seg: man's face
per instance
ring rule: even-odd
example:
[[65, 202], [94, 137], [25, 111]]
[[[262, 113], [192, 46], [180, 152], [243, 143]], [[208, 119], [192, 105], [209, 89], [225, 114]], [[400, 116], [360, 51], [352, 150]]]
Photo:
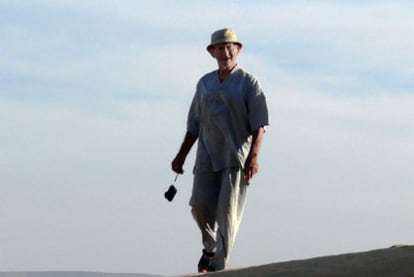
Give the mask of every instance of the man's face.
[[226, 70], [231, 70], [237, 63], [237, 57], [240, 51], [240, 47], [238, 44], [230, 43], [221, 43], [223, 44], [218, 44], [213, 46], [210, 53], [217, 61], [219, 68], [219, 69]]

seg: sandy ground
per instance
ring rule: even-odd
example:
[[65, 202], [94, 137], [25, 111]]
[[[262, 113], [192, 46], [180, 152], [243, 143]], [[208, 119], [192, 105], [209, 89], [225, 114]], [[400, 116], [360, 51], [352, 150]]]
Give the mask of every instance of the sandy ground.
[[113, 273], [93, 272], [70, 271], [43, 271], [38, 272], [0, 272], [0, 277], [163, 277], [159, 275], [143, 274], [139, 274], [135, 273], [131, 274]]
[[[219, 277], [246, 276], [250, 277], [259, 276], [308, 277], [340, 276], [365, 277], [397, 276], [402, 277], [408, 276], [414, 277], [414, 246], [407, 246], [401, 245], [388, 248], [356, 253], [313, 258], [305, 260], [300, 260], [263, 265], [237, 269], [232, 269], [214, 273], [184, 275], [180, 277], [205, 276]], [[0, 272], [0, 277], [119, 277], [125, 277], [129, 276], [138, 277], [153, 277], [157, 275], [137, 274], [127, 274], [82, 272]]]
[[363, 252], [313, 258], [305, 260], [301, 260], [277, 263], [231, 270], [226, 270], [221, 272], [202, 274], [185, 275], [185, 277], [196, 276], [212, 276], [216, 277], [245, 276], [281, 276], [296, 277], [313, 276], [317, 277], [330, 276], [350, 276], [354, 277], [385, 276], [414, 276], [414, 246], [392, 246], [394, 247]]

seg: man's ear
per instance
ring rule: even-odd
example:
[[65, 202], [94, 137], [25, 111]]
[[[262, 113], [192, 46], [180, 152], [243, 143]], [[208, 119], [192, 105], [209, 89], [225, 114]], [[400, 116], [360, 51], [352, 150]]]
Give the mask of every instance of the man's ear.
[[240, 44], [236, 44], [237, 48], [237, 54], [239, 54], [241, 50], [242, 46]]
[[208, 49], [208, 51], [213, 58], [215, 58], [214, 53], [213, 49], [214, 51], [214, 46], [210, 46]]

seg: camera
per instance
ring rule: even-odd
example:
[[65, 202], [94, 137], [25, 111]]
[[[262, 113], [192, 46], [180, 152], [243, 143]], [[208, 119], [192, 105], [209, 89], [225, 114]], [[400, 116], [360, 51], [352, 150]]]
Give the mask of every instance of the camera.
[[164, 193], [164, 195], [167, 200], [171, 202], [174, 198], [177, 192], [177, 190], [175, 186], [173, 185], [171, 185], [168, 190]]

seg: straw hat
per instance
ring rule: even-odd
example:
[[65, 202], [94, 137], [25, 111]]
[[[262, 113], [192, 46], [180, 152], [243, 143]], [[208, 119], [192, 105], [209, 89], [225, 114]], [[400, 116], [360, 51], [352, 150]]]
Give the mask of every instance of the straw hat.
[[235, 32], [231, 29], [225, 28], [226, 29], [221, 29], [214, 32], [211, 36], [211, 40], [210, 45], [207, 46], [207, 51], [210, 51], [212, 46], [222, 43], [235, 43], [242, 47], [242, 43], [238, 40]]

